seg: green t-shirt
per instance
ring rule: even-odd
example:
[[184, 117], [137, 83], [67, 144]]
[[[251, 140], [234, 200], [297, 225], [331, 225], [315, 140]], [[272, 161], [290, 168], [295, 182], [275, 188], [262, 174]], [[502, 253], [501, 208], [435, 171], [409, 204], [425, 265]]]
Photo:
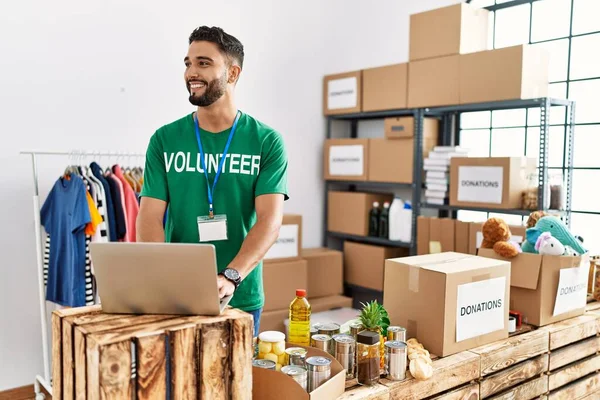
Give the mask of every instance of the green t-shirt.
[[[224, 270], [238, 253], [245, 238], [256, 221], [255, 197], [266, 194], [283, 194], [287, 201], [287, 157], [282, 136], [276, 131], [242, 112], [232, 139], [213, 197], [214, 215], [227, 214], [228, 240], [210, 242], [216, 247], [218, 271]], [[160, 199], [168, 203], [165, 237], [167, 242], [199, 243], [197, 217], [208, 215], [209, 206], [206, 179], [202, 167], [192, 113], [181, 119], [162, 127], [151, 137], [147, 152], [142, 196]], [[262, 262], [242, 281], [229, 305], [247, 311], [263, 308], [264, 302], [262, 267]], [[216, 133], [211, 133], [200, 129], [200, 135], [211, 187], [231, 129]]]

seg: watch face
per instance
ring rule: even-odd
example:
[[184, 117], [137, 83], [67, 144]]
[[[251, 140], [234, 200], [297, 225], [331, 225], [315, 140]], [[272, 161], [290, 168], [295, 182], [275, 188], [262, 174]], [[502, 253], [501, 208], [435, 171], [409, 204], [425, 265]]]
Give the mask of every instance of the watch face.
[[235, 270], [231, 269], [228, 269], [224, 271], [224, 273], [225, 277], [234, 281], [239, 279], [240, 277], [239, 273]]

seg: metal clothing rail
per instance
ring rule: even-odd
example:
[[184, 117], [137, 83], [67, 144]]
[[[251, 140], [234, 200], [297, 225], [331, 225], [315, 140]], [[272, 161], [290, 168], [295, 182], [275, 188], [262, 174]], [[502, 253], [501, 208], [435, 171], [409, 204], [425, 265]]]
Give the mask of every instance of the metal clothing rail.
[[39, 150], [22, 150], [19, 154], [31, 156], [33, 177], [33, 208], [35, 232], [38, 281], [38, 289], [42, 335], [42, 340], [44, 371], [44, 376], [36, 375], [34, 388], [36, 396], [36, 400], [44, 399], [45, 397], [41, 390], [40, 385], [44, 387], [47, 392], [52, 396], [52, 385], [50, 373], [50, 365], [48, 335], [47, 327], [46, 306], [43, 271], [43, 250], [41, 224], [38, 178], [37, 156], [69, 156], [75, 158], [79, 161], [87, 157], [116, 157], [118, 161], [120, 158], [145, 157], [145, 153], [119, 152], [110, 152], [79, 150], [63, 151]]

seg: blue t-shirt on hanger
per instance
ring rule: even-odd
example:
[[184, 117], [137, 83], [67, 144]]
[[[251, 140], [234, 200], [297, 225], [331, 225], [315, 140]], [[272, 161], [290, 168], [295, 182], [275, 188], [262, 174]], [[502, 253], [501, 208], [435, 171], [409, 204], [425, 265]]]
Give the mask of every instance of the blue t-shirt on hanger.
[[85, 296], [85, 226], [91, 219], [86, 197], [86, 190], [83, 180], [76, 175], [71, 174], [70, 178], [61, 177], [56, 182], [44, 203], [41, 210], [41, 222], [51, 239], [48, 272], [48, 279], [46, 293], [46, 300], [65, 306], [76, 307], [86, 305]]

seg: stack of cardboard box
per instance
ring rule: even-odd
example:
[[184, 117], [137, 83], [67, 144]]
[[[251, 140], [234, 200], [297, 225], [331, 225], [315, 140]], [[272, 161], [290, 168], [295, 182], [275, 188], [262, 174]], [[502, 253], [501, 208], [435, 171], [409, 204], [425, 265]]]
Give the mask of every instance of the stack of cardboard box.
[[303, 249], [301, 240], [302, 224], [302, 217], [298, 215], [285, 215], [278, 239], [266, 255], [263, 266], [263, 281], [265, 296], [265, 304], [261, 318], [260, 331], [275, 330], [284, 332], [284, 321], [288, 316], [289, 305], [295, 297], [296, 289], [306, 289], [313, 313], [351, 306], [351, 299], [343, 296], [343, 258], [341, 252], [329, 249]]

